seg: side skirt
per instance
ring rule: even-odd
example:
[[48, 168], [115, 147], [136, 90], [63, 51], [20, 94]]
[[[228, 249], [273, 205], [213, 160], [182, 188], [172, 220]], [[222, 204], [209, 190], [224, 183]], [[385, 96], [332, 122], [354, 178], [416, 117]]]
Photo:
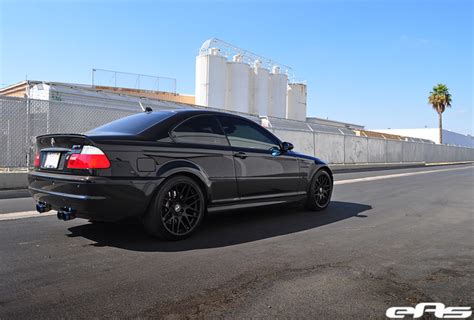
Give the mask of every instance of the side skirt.
[[304, 195], [300, 195], [289, 197], [273, 199], [257, 200], [243, 200], [230, 203], [215, 205], [209, 205], [207, 209], [208, 212], [211, 213], [229, 210], [233, 210], [249, 208], [265, 206], [286, 203], [296, 202], [304, 200], [306, 198], [306, 194]]

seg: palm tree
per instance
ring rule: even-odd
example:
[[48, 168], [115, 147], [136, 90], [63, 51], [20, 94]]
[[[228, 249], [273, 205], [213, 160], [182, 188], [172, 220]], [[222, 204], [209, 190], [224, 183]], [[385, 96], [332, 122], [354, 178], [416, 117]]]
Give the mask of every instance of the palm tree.
[[438, 84], [433, 87], [433, 91], [430, 92], [430, 96], [428, 98], [428, 103], [432, 105], [433, 109], [438, 113], [439, 121], [439, 143], [442, 144], [442, 113], [445, 111], [446, 107], [451, 107], [452, 97], [447, 86], [443, 84]]

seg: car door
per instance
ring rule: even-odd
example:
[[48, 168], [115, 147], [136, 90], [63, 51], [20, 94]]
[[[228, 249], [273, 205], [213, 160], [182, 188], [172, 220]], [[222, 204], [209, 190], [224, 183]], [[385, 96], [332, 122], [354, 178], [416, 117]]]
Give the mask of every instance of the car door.
[[297, 194], [299, 175], [299, 166], [297, 158], [285, 153], [279, 154], [273, 151], [280, 149], [280, 141], [266, 130], [262, 127], [249, 120], [238, 117], [228, 116], [219, 116], [218, 118], [228, 139], [233, 151], [238, 190], [241, 200], [246, 200], [284, 196], [291, 196]]
[[166, 150], [166, 155], [176, 161], [186, 160], [198, 166], [203, 175], [207, 178], [210, 185], [211, 199], [213, 203], [219, 202], [234, 201], [238, 199], [237, 182], [236, 182], [233, 156], [233, 152], [221, 127], [214, 115], [197, 115], [185, 120], [179, 124], [170, 132], [170, 136], [173, 142], [172, 149]]

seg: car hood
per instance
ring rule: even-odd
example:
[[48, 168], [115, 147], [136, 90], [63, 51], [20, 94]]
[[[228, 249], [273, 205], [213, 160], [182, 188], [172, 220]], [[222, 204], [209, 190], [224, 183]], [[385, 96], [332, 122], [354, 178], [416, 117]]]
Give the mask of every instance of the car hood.
[[318, 164], [322, 164], [326, 165], [327, 163], [324, 161], [316, 157], [311, 156], [296, 152], [292, 151], [291, 151], [287, 153], [287, 155], [299, 158], [313, 161]]

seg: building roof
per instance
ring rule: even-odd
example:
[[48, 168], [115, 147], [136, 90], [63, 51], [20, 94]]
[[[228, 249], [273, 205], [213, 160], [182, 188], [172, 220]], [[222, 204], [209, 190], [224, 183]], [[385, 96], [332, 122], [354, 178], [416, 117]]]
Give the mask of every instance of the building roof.
[[351, 123], [338, 121], [320, 118], [314, 117], [307, 117], [307, 121], [313, 123], [338, 127], [346, 128], [361, 129], [365, 129], [363, 128], [366, 126], [357, 124]]
[[25, 80], [0, 89], [0, 95], [14, 96], [19, 97], [24, 97], [28, 95], [28, 89], [35, 85], [42, 84], [48, 85], [54, 88], [57, 87], [59, 91], [63, 88], [67, 88], [94, 91], [113, 92], [131, 96], [179, 102], [190, 104], [194, 104], [195, 100], [193, 95], [187, 95], [169, 92], [161, 91], [144, 90], [140, 89], [103, 86], [94, 86], [86, 84], [67, 83], [61, 82], [55, 82], [32, 80]]

